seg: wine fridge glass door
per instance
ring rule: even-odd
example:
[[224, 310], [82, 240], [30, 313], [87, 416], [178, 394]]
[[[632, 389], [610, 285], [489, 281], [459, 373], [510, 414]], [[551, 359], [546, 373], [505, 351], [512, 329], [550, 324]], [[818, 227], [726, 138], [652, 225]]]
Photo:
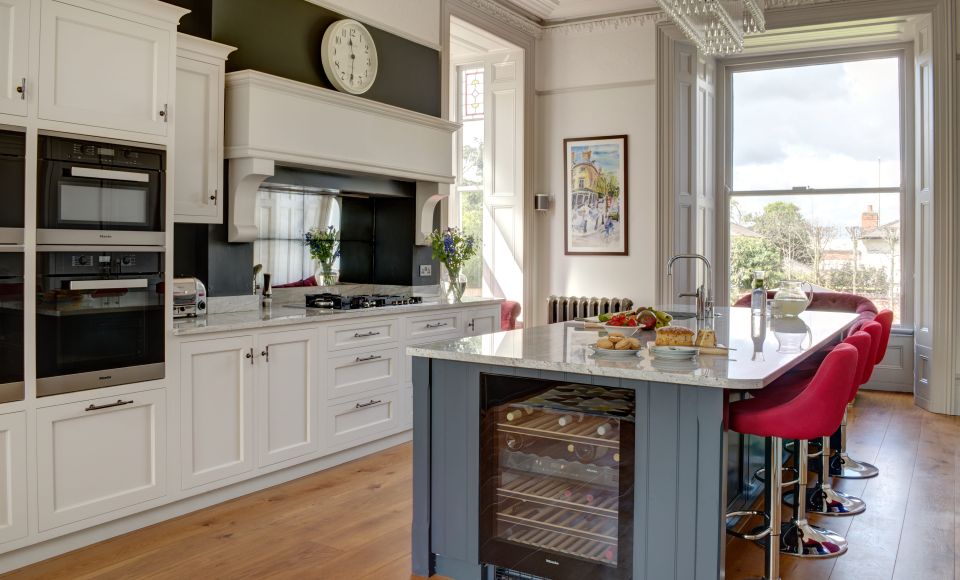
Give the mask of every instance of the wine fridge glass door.
[[600, 580], [632, 578], [634, 395], [633, 390], [486, 374], [481, 381], [483, 406], [481, 413], [480, 557], [484, 563], [508, 570], [555, 579], [594, 578]]

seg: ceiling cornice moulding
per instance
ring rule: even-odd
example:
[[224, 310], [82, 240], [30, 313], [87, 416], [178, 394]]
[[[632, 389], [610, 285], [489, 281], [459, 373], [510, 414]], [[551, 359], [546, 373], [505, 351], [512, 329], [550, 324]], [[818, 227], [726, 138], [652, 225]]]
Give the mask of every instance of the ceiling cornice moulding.
[[563, 23], [549, 24], [543, 27], [543, 36], [558, 36], [604, 32], [609, 32], [642, 26], [655, 23], [666, 18], [665, 14], [657, 9], [644, 12]]
[[541, 37], [542, 29], [539, 24], [515, 11], [504, 6], [492, 0], [455, 0], [459, 3], [473, 8], [505, 24], [537, 38]]

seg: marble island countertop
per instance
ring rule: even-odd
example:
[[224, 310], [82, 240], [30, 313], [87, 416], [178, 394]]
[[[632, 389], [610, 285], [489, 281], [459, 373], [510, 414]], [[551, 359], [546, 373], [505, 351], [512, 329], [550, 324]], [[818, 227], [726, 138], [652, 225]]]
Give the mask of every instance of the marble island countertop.
[[452, 308], [464, 308], [489, 306], [501, 303], [503, 299], [497, 298], [465, 297], [460, 303], [454, 303], [435, 298], [425, 298], [422, 304], [391, 306], [352, 310], [309, 309], [300, 304], [274, 304], [268, 309], [212, 314], [201, 317], [179, 319], [175, 319], [173, 334], [178, 336], [254, 329], [266, 327], [345, 320], [352, 320], [365, 317], [413, 314]]
[[[759, 389], [767, 385], [819, 349], [835, 340], [858, 319], [853, 313], [809, 311], [794, 319], [753, 318], [748, 308], [718, 308], [719, 315], [709, 326], [716, 331], [718, 342], [733, 349], [726, 355], [700, 355], [692, 363], [668, 363], [656, 360], [646, 348], [628, 359], [600, 359], [592, 356], [592, 347], [604, 330], [584, 327], [582, 323], [563, 323], [432, 343], [406, 349], [411, 356], [495, 365], [681, 384], [737, 389]], [[696, 319], [675, 320], [673, 324], [696, 330], [700, 324]], [[654, 332], [637, 332], [643, 344], [655, 338]], [[800, 345], [798, 352], [791, 352], [790, 344]]]

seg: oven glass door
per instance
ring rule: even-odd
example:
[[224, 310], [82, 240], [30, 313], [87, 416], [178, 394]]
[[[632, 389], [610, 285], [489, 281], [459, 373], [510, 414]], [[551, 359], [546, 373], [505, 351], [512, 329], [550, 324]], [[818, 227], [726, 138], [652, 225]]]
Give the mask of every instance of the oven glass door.
[[61, 162], [48, 162], [49, 168], [45, 173], [48, 180], [43, 191], [41, 227], [47, 229], [66, 229], [120, 231], [162, 231], [161, 174], [157, 171], [122, 168], [117, 169]]
[[0, 256], [0, 403], [23, 400], [24, 396], [24, 313], [23, 254], [2, 252]]
[[[40, 277], [41, 287], [37, 302], [37, 358], [38, 396], [44, 396], [163, 378], [164, 352], [163, 297], [162, 277], [157, 274], [112, 275], [106, 276], [49, 275]], [[93, 256], [111, 261], [114, 256]], [[138, 256], [160, 256], [153, 254], [134, 254]]]

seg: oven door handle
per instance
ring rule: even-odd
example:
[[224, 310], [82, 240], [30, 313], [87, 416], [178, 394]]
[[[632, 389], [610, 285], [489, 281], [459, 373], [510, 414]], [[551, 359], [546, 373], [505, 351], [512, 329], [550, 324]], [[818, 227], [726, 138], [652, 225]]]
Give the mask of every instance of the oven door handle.
[[96, 290], [119, 289], [126, 289], [147, 288], [149, 283], [148, 279], [129, 279], [127, 280], [80, 280], [70, 281], [69, 286], [69, 290]]
[[150, 180], [150, 175], [143, 173], [102, 169], [83, 167], [71, 167], [70, 172], [73, 177], [120, 181], [148, 183]]

